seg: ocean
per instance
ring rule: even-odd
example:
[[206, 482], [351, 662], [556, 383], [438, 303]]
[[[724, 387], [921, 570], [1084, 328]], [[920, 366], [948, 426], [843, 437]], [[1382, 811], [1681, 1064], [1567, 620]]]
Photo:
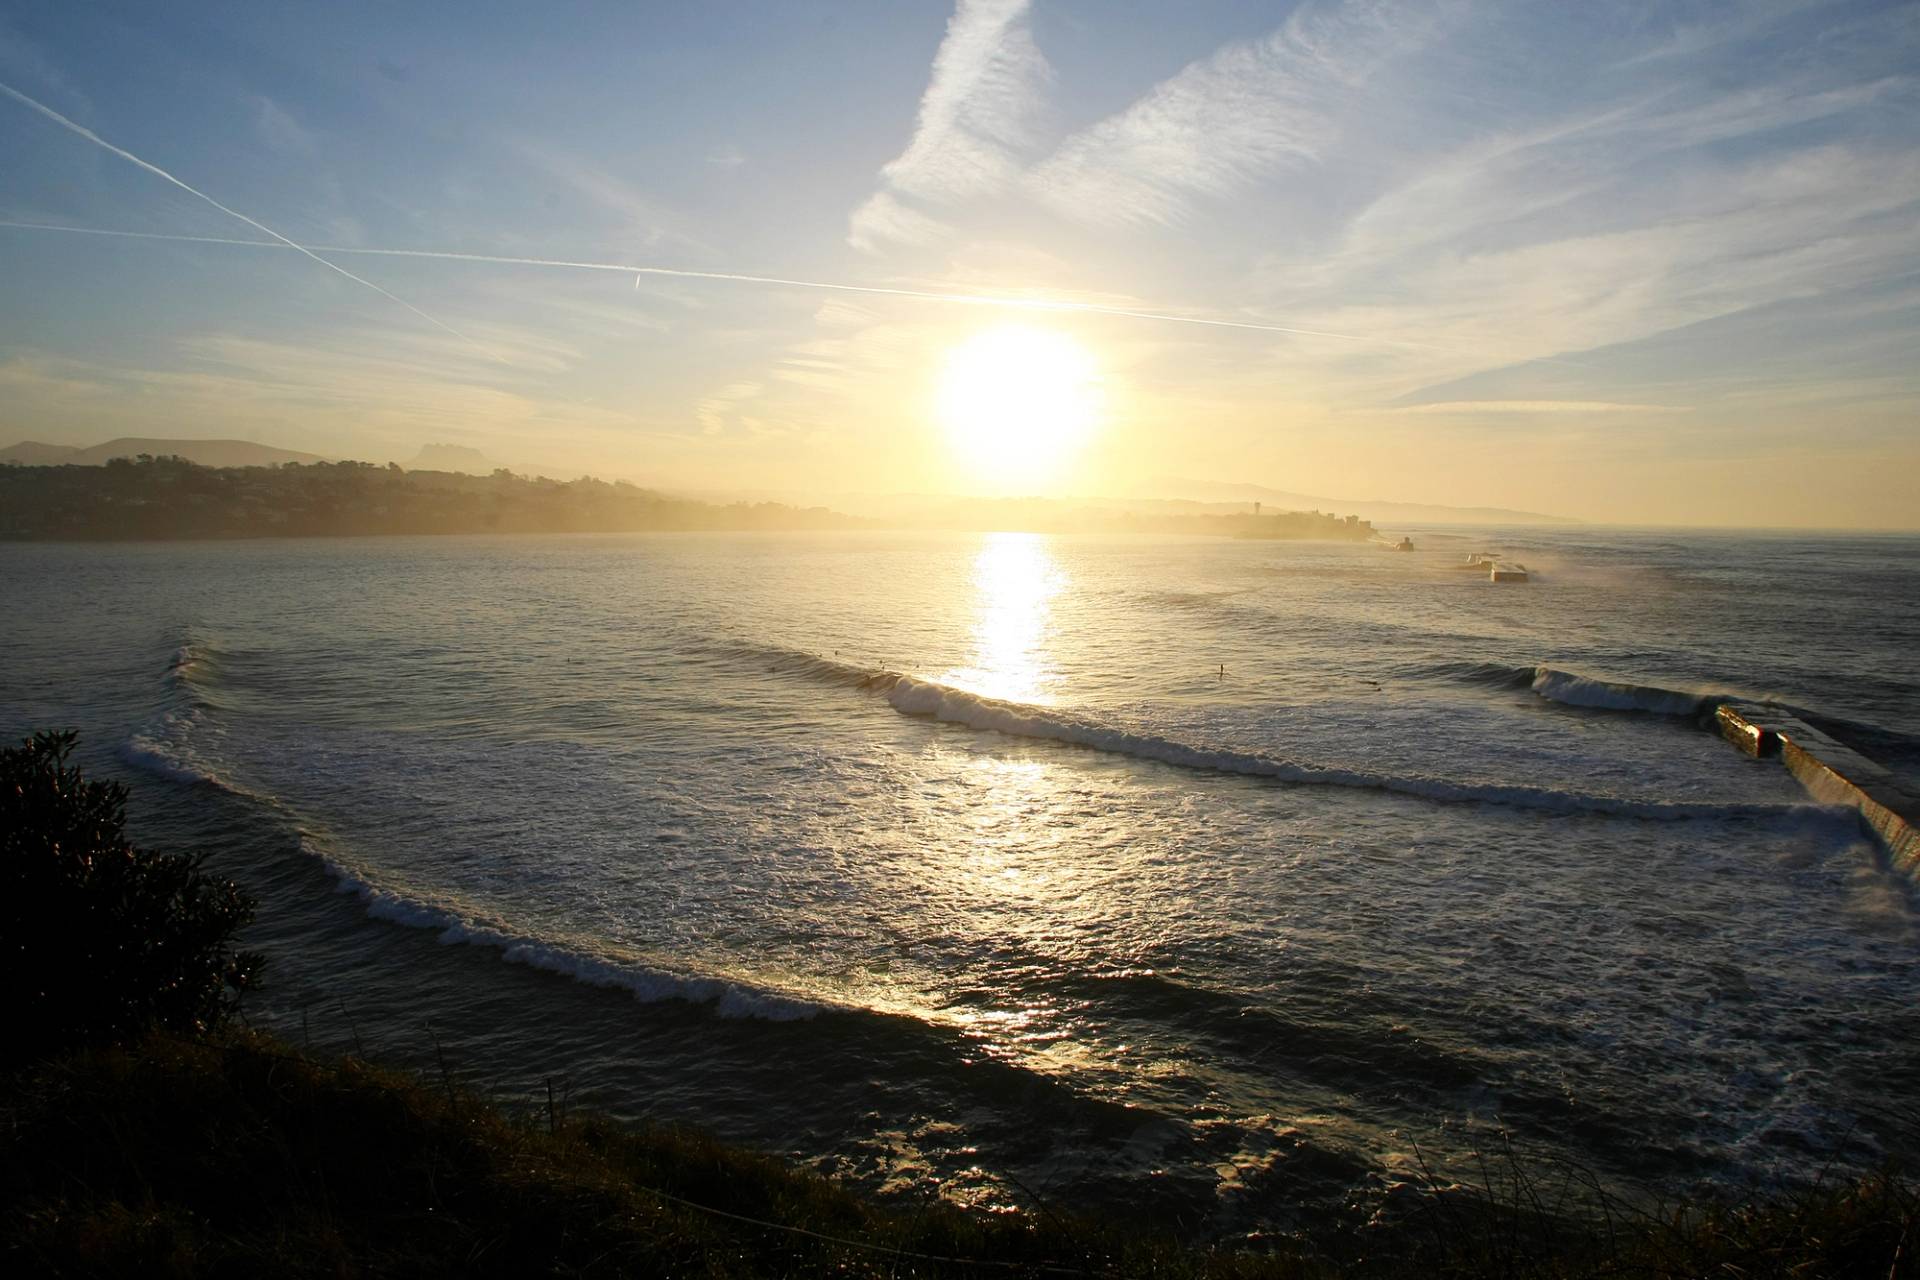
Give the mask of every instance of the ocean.
[[[0, 546], [0, 732], [77, 728], [86, 765], [129, 784], [136, 841], [201, 851], [261, 902], [249, 939], [270, 961], [246, 1018], [299, 1043], [447, 1072], [518, 1107], [594, 1106], [628, 1118], [702, 1126], [891, 1196], [1124, 1208], [1209, 1234], [1287, 1229], [1331, 1209], [1358, 1215], [1482, 1176], [1478, 1152], [1619, 1194], [1788, 1188], [1920, 1150], [1920, 910], [1852, 813], [1815, 803], [1776, 762], [1749, 760], [1701, 725], [1715, 697], [1786, 703], [1910, 779], [1920, 770], [1920, 538], [1572, 529], [1413, 530], [1413, 554], [1362, 544], [995, 534], [619, 535]], [[1529, 583], [1495, 585], [1462, 562], [1492, 549], [1529, 567]]]

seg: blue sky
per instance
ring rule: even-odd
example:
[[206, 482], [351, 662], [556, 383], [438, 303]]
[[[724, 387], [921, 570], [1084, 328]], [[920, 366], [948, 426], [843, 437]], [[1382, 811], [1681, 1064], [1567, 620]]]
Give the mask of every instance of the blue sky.
[[[1102, 422], [1067, 473], [1001, 479], [1057, 492], [1124, 492], [1176, 474], [1335, 495], [1505, 505], [1619, 521], [1915, 526], [1920, 454], [1920, 4], [1145, 3], [972, 0], [961, 4], [0, 5], [0, 80], [21, 96], [0, 96], [0, 220], [0, 255], [0, 436], [80, 444], [122, 434], [236, 436], [341, 456], [405, 459], [427, 440], [473, 445], [499, 460], [706, 488], [886, 491], [997, 487], [957, 471], [936, 401], [944, 361], [981, 329], [1016, 322], [1068, 334], [1100, 367]], [[762, 282], [347, 252], [370, 249], [658, 267]], [[333, 271], [74, 131], [119, 147], [359, 278]], [[1027, 312], [913, 296], [922, 293], [1073, 302], [1080, 310]]]

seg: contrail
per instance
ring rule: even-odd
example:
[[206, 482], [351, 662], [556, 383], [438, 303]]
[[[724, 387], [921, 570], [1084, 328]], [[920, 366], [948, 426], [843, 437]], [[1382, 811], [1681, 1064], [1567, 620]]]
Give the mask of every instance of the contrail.
[[968, 294], [740, 273], [718, 272], [652, 266], [406, 249], [327, 247], [327, 252], [418, 258], [502, 265], [515, 265], [597, 271], [634, 275], [637, 288], [640, 278], [648, 276], [754, 284], [781, 287], [895, 297], [955, 304], [1098, 315], [1179, 324], [1208, 326], [1438, 350], [1450, 348], [1415, 342], [1325, 331], [1269, 323], [1192, 316], [1122, 308], [1070, 300], [1020, 298], [1001, 295]]
[[[606, 272], [634, 276], [636, 287], [644, 276], [726, 282], [911, 299], [955, 304], [1115, 317], [1154, 322], [1323, 338], [1346, 342], [1463, 354], [1464, 349], [1445, 345], [1313, 329], [1262, 322], [1188, 315], [1075, 301], [957, 293], [741, 273], [717, 272], [643, 265], [409, 249], [315, 246], [322, 253], [377, 256]], [[142, 239], [279, 249], [287, 244], [239, 239], [118, 230], [0, 219], [0, 227]], [[1583, 366], [1561, 357], [1531, 357], [1522, 362]]]
[[332, 271], [381, 295], [494, 359], [498, 357], [452, 326], [376, 284], [352, 273], [256, 220], [229, 207], [163, 169], [104, 139], [92, 131], [4, 82], [0, 82], [0, 92], [101, 148], [187, 192], [226, 214], [254, 228], [282, 246], [293, 249]]

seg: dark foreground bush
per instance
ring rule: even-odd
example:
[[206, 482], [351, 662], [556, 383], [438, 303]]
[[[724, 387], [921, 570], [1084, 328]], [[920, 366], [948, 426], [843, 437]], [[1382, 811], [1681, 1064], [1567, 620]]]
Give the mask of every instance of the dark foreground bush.
[[250, 918], [252, 903], [231, 883], [205, 875], [197, 856], [156, 854], [135, 849], [124, 836], [125, 787], [89, 780], [67, 761], [76, 738], [72, 733], [39, 733], [16, 748], [0, 749], [0, 1029], [0, 1055], [10, 1062], [76, 1046], [119, 1043], [155, 1027], [193, 1034], [219, 1027], [258, 968], [258, 958], [232, 947], [233, 932]]

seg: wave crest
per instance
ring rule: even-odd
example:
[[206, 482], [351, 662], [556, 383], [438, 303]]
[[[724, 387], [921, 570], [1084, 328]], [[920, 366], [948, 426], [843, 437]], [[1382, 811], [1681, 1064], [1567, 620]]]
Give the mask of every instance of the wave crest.
[[1728, 699], [1724, 694], [1688, 692], [1664, 687], [1603, 680], [1545, 666], [1534, 669], [1531, 688], [1538, 696], [1567, 705], [1586, 708], [1644, 712], [1678, 716], [1691, 716]]
[[738, 644], [719, 647], [718, 651], [729, 657], [748, 661], [771, 672], [798, 676], [818, 682], [848, 688], [869, 688], [897, 677], [894, 673], [872, 665], [862, 665], [793, 648], [767, 644]]
[[[1475, 783], [1415, 774], [1394, 774], [1300, 762], [1228, 748], [1190, 743], [1122, 728], [1084, 714], [990, 698], [932, 680], [848, 663], [781, 646], [741, 645], [731, 652], [779, 671], [838, 686], [880, 693], [900, 712], [1014, 736], [1046, 740], [1198, 770], [1269, 778], [1280, 782], [1382, 791], [1446, 803], [1486, 803], [1551, 812], [1584, 813], [1659, 821], [1831, 816], [1836, 811], [1818, 804], [1739, 803], [1683, 800], [1642, 800], [1523, 784]], [[1493, 663], [1450, 664], [1434, 673], [1485, 685], [1531, 689], [1540, 696], [1569, 705], [1690, 715], [1720, 700], [1719, 696], [1600, 681], [1547, 667], [1509, 667]]]
[[163, 676], [163, 682], [169, 689], [181, 691], [198, 700], [204, 700], [211, 680], [223, 656], [216, 647], [204, 641], [189, 639], [181, 644], [171, 656]]
[[188, 785], [209, 785], [226, 788], [226, 784], [214, 773], [188, 757], [178, 746], [144, 734], [135, 734], [121, 744], [117, 754], [123, 762], [137, 769], [166, 780]]
[[1433, 679], [1497, 690], [1529, 690], [1543, 699], [1585, 709], [1631, 711], [1680, 716], [1695, 715], [1733, 697], [1731, 693], [1685, 689], [1592, 677], [1545, 664], [1517, 665], [1488, 661], [1454, 661], [1409, 669], [1406, 674], [1415, 679]]
[[213, 786], [240, 796], [248, 793], [219, 773], [193, 749], [191, 742], [203, 719], [201, 711], [193, 706], [167, 712], [148, 727], [131, 735], [119, 747], [117, 753], [122, 762], [145, 773], [179, 784]]
[[882, 675], [869, 676], [869, 687], [881, 688], [897, 711], [1011, 735], [1050, 740], [1192, 769], [1269, 778], [1282, 782], [1383, 791], [1451, 803], [1487, 803], [1553, 812], [1597, 814], [1655, 820], [1774, 818], [1796, 814], [1828, 814], [1826, 806], [1801, 804], [1729, 803], [1706, 801], [1643, 801], [1520, 784], [1468, 783], [1421, 775], [1384, 773], [1303, 763], [1226, 748], [1208, 747], [1115, 727], [1084, 716], [1052, 709], [995, 700], [917, 677]]
[[676, 974], [609, 957], [544, 938], [516, 933], [505, 925], [481, 919], [446, 904], [435, 903], [375, 883], [328, 856], [309, 833], [301, 833], [302, 848], [319, 859], [337, 883], [338, 891], [359, 897], [369, 917], [404, 926], [436, 932], [442, 945], [472, 945], [493, 950], [508, 962], [561, 975], [588, 986], [625, 990], [642, 1004], [672, 1000], [712, 1006], [718, 1016], [784, 1022], [811, 1019], [827, 1008], [820, 1004], [726, 979]]

